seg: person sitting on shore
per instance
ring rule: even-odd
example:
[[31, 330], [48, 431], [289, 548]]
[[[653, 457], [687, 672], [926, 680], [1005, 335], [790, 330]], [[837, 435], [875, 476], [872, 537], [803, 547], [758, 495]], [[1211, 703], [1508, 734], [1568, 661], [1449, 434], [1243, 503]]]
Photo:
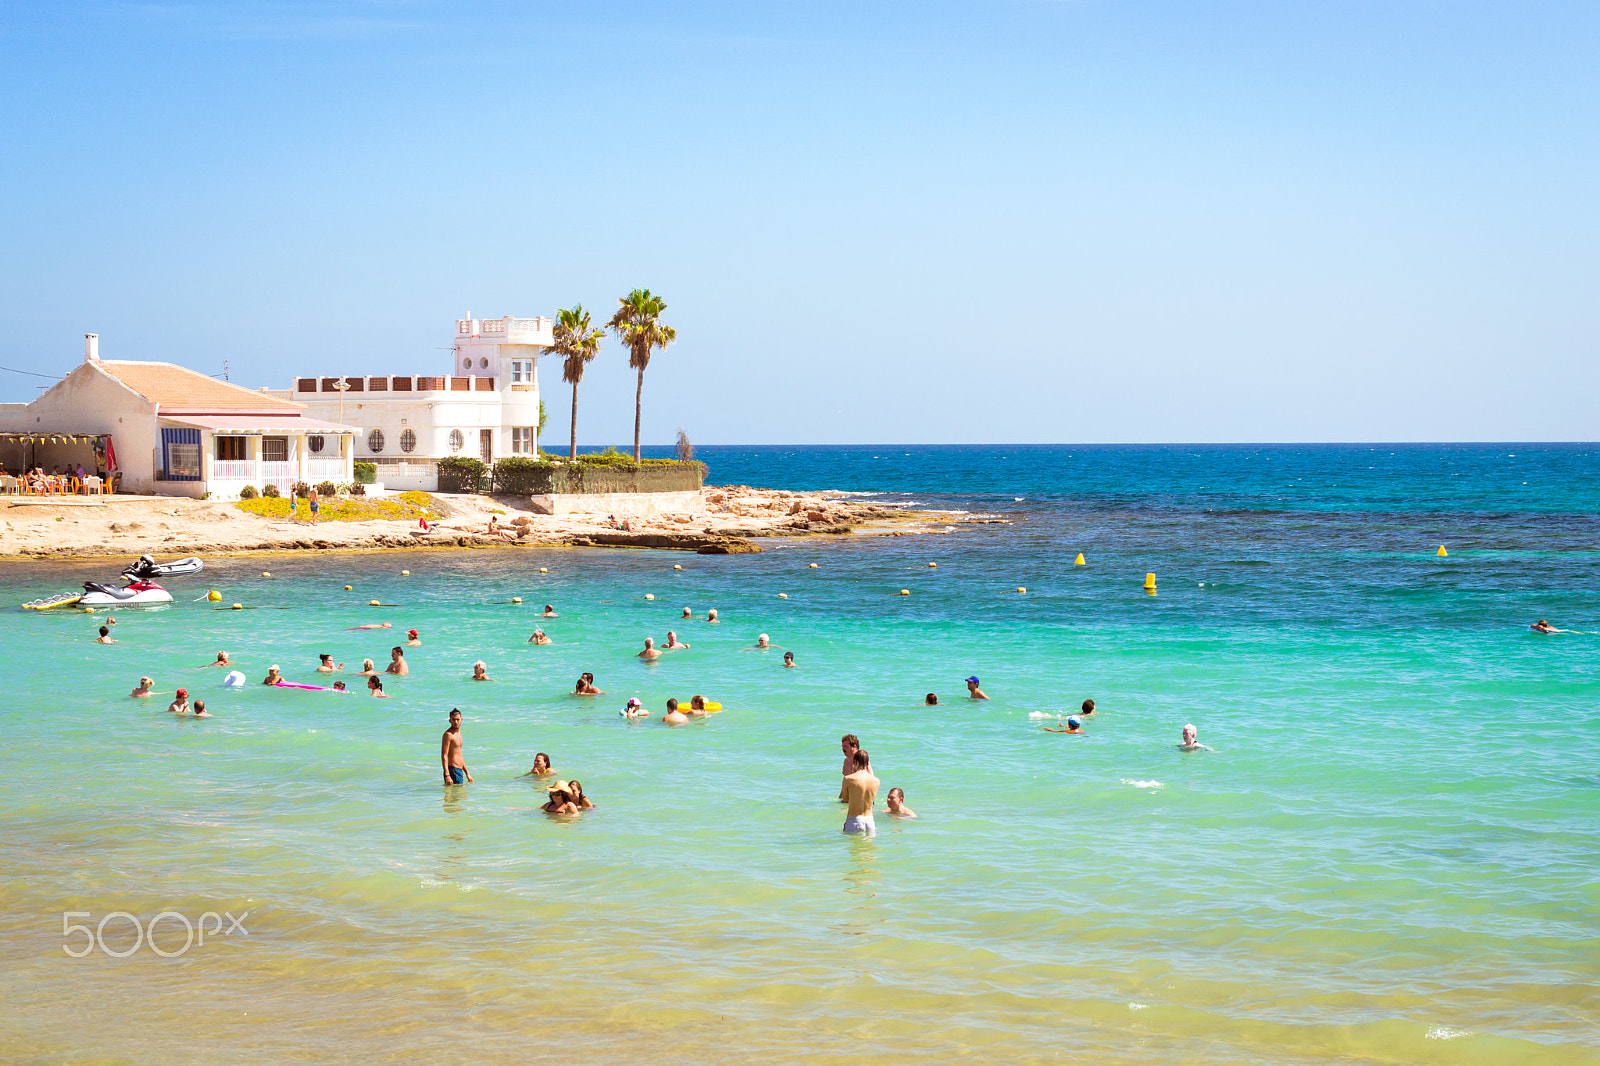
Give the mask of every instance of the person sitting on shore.
[[492, 536], [497, 536], [509, 540], [516, 540], [515, 534], [498, 526], [498, 515], [491, 515], [488, 522], [487, 533]]
[[659, 658], [662, 653], [654, 647], [654, 642], [652, 637], [646, 637], [644, 644], [644, 648], [641, 652], [637, 654], [638, 658], [648, 661], [652, 661]]
[[1213, 751], [1215, 750], [1198, 742], [1196, 727], [1192, 724], [1186, 724], [1183, 728], [1181, 734], [1181, 743], [1177, 746], [1179, 751]]
[[368, 684], [368, 688], [372, 697], [377, 698], [391, 698], [384, 690], [383, 683], [380, 676], [375, 674], [369, 677]]
[[370, 676], [377, 673], [373, 659], [368, 658], [363, 660], [361, 672], [359, 672], [361, 676]]
[[932, 692], [928, 692], [925, 697], [925, 706], [936, 706], [938, 703], [938, 698], [936, 694]]
[[624, 708], [620, 713], [621, 716], [632, 719], [646, 717], [650, 716], [650, 712], [643, 707], [639, 699], [635, 697], [628, 700]]
[[667, 650], [686, 650], [690, 648], [689, 644], [679, 641], [675, 632], [670, 629], [667, 633], [667, 640], [663, 647]]
[[544, 607], [541, 617], [548, 618], [560, 617], [552, 605], [547, 603]]
[[540, 646], [551, 645], [553, 642], [542, 629], [536, 629], [530, 637], [528, 642]]
[[904, 800], [904, 793], [903, 788], [895, 787], [890, 789], [887, 797], [885, 813], [898, 817], [913, 819], [917, 817], [915, 811], [906, 806]]
[[138, 679], [138, 686], [130, 692], [130, 697], [137, 698], [148, 698], [153, 696], [153, 680], [149, 677], [143, 676]]
[[391, 649], [391, 662], [385, 670], [387, 674], [398, 676], [408, 676], [409, 668], [404, 658], [404, 653], [402, 647], [396, 646]]
[[786, 668], [792, 668], [796, 666], [795, 657], [793, 651], [785, 651], [783, 659], [783, 666]]
[[215, 661], [206, 665], [209, 667], [221, 667], [231, 669], [234, 665], [227, 651], [219, 651]]
[[116, 642], [110, 636], [110, 631], [108, 626], [103, 625], [98, 629], [97, 643], [106, 644], [112, 644]]
[[547, 813], [554, 814], [579, 814], [579, 807], [572, 802], [569, 783], [565, 781], [558, 781], [546, 790], [551, 799], [540, 809]]
[[1545, 620], [1541, 619], [1529, 626], [1536, 632], [1552, 634], [1565, 632], [1562, 630], [1553, 626]]
[[184, 715], [190, 713], [190, 706], [188, 698], [188, 690], [184, 688], [177, 688], [175, 695], [175, 699], [169, 704], [168, 711], [175, 714]]
[[1090, 698], [1084, 700], [1081, 706], [1081, 715], [1085, 717], [1094, 715], [1096, 706], [1094, 699]]
[[677, 700], [669, 698], [666, 702], [666, 713], [663, 719], [663, 724], [674, 725], [686, 724], [690, 718], [679, 709]]
[[550, 776], [553, 772], [549, 757], [546, 753], [540, 752], [535, 755], [532, 768], [523, 776], [543, 777]]
[[471, 680], [478, 681], [488, 681], [493, 680], [486, 675], [486, 664], [481, 660], [477, 660], [473, 666], [473, 672]]
[[194, 703], [193, 712], [193, 717], [200, 718], [213, 716], [207, 711], [203, 700], [198, 700]]
[[275, 686], [281, 683], [283, 679], [281, 676], [279, 665], [274, 664], [269, 667], [267, 675], [260, 684], [264, 685]]
[[421, 644], [418, 630], [414, 629], [410, 629], [407, 633], [408, 638], [407, 642], [407, 646], [420, 646]]
[[593, 696], [605, 694], [596, 687], [593, 673], [585, 672], [578, 678], [574, 694], [584, 696]]
[[572, 803], [580, 810], [591, 810], [596, 806], [585, 795], [580, 781], [573, 779], [568, 782], [569, 794]]
[[979, 679], [975, 674], [965, 679], [970, 698], [976, 700], [986, 700], [990, 698], [983, 692], [979, 686]]
[[335, 665], [330, 654], [323, 653], [319, 656], [320, 662], [316, 670], [321, 673], [331, 673], [343, 669], [345, 664], [341, 662]]

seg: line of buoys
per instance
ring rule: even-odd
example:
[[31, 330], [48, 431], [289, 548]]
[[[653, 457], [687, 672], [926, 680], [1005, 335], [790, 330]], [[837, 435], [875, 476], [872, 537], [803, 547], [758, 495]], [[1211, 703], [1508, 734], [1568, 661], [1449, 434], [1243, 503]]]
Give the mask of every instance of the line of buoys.
[[1436, 555], [1440, 557], [1449, 556], [1445, 546], [1441, 545], [1438, 549]]
[[513, 597], [510, 603], [517, 604], [521, 604], [524, 600], [520, 597]]
[[231, 607], [232, 610], [243, 610], [243, 605], [239, 603], [234, 603]]
[[1078, 553], [1074, 562], [1074, 566], [1081, 566], [1086, 565], [1084, 553]]
[[380, 601], [376, 599], [369, 601], [369, 606], [380, 606], [382, 605]]

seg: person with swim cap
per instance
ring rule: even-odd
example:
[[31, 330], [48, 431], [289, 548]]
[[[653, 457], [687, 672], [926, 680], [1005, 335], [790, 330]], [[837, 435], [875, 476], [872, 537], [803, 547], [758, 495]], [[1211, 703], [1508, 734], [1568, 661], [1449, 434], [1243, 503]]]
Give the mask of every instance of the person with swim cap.
[[272, 664], [269, 668], [268, 673], [261, 683], [263, 685], [275, 686], [283, 681], [280, 672], [280, 668], [278, 664]]
[[403, 648], [396, 646], [391, 649], [391, 662], [386, 669], [386, 673], [397, 676], [408, 676], [409, 668], [404, 658]]
[[766, 633], [759, 633], [755, 648], [764, 650], [771, 647], [768, 634]]
[[319, 655], [320, 661], [319, 665], [316, 669], [317, 672], [326, 673], [331, 673], [338, 670], [342, 670], [345, 664], [341, 662], [335, 665], [330, 654], [323, 653]]
[[970, 698], [976, 700], [987, 700], [990, 698], [979, 688], [979, 679], [975, 674], [965, 679]]
[[842, 831], [847, 834], [862, 834], [869, 837], [875, 834], [873, 811], [879, 787], [879, 779], [872, 774], [868, 752], [859, 748], [852, 754], [853, 772], [844, 777], [843, 788], [848, 806], [847, 815]]
[[630, 719], [635, 718], [648, 717], [650, 712], [642, 707], [642, 705], [638, 698], [630, 698], [622, 712], [620, 712], [622, 716]]
[[1182, 728], [1180, 744], [1176, 747], [1182, 751], [1213, 751], [1215, 750], [1198, 742], [1196, 727], [1192, 724], [1187, 724]]
[[667, 650], [686, 650], [690, 648], [689, 644], [678, 640], [675, 631], [669, 630], [667, 633], [667, 639], [664, 648]]
[[153, 679], [146, 676], [139, 677], [138, 686], [130, 692], [130, 697], [137, 698], [150, 698], [153, 694]]
[[177, 688], [175, 698], [169, 706], [168, 711], [175, 714], [185, 715], [190, 712], [190, 706], [188, 698], [188, 690], [184, 688]]
[[448, 717], [449, 726], [442, 735], [441, 746], [441, 764], [446, 785], [460, 785], [474, 781], [464, 761], [464, 744], [460, 727], [462, 716], [459, 709], [452, 709]]
[[888, 794], [885, 813], [898, 817], [913, 819], [917, 817], [916, 813], [905, 805], [903, 788], [893, 787]]
[[663, 719], [663, 724], [674, 725], [686, 724], [689, 720], [688, 716], [678, 709], [678, 700], [669, 698], [666, 702], [666, 713]]
[[473, 666], [473, 673], [471, 679], [475, 681], [488, 681], [493, 680], [486, 675], [486, 664], [481, 660], [477, 660]]
[[549, 645], [553, 642], [542, 629], [535, 629], [528, 642], [533, 643], [539, 646]]
[[200, 718], [213, 716], [207, 711], [203, 700], [196, 700], [193, 706], [193, 717]]
[[415, 629], [409, 629], [407, 635], [408, 637], [407, 646], [420, 646], [419, 632]]
[[645, 645], [643, 650], [637, 654], [637, 657], [647, 661], [652, 661], [659, 658], [662, 653], [654, 647], [654, 639], [648, 636], [645, 640]]
[[218, 667], [231, 668], [233, 665], [227, 651], [219, 651], [215, 661], [207, 665], [210, 667]]

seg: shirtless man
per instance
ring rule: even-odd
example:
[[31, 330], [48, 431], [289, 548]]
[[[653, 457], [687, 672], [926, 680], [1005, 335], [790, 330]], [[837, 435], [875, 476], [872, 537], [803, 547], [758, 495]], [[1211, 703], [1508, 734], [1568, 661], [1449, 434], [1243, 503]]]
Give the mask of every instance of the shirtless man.
[[540, 646], [549, 645], [553, 643], [542, 629], [536, 629], [527, 641]]
[[553, 605], [547, 603], [541, 616], [545, 618], [553, 618], [558, 617], [558, 613], [554, 609]]
[[985, 700], [989, 699], [979, 686], [979, 678], [975, 675], [968, 677], [965, 681], [968, 689], [970, 698], [976, 700]]
[[664, 646], [665, 650], [685, 650], [690, 648], [689, 644], [678, 640], [675, 631], [669, 630], [667, 634], [667, 640]]
[[230, 669], [234, 666], [229, 656], [229, 653], [225, 651], [218, 651], [216, 661], [206, 665], [210, 667], [222, 667]]
[[[859, 748], [859, 741], [855, 734], [846, 734], [841, 739], [841, 748], [843, 755], [842, 775], [847, 777], [854, 772], [854, 754]], [[843, 783], [838, 797], [840, 802], [847, 802], [848, 798]]]
[[585, 671], [579, 678], [575, 690], [575, 695], [590, 696], [606, 694], [597, 688], [593, 674]]
[[708, 611], [707, 620], [710, 623], [718, 623], [719, 621], [717, 609], [713, 608]]
[[386, 673], [397, 676], [409, 676], [409, 665], [405, 662], [403, 648], [396, 646], [391, 649], [391, 662], [386, 669]]
[[474, 662], [473, 669], [472, 680], [477, 681], [488, 681], [493, 680], [486, 675], [486, 664], [481, 660]]
[[895, 787], [890, 789], [887, 798], [886, 813], [900, 818], [917, 818], [916, 813], [905, 805], [903, 788]]
[[334, 664], [330, 654], [323, 653], [319, 655], [320, 661], [319, 666], [315, 669], [321, 673], [330, 673], [342, 670], [345, 664], [343, 663]]
[[137, 698], [150, 698], [153, 694], [153, 680], [149, 677], [141, 677], [136, 688], [130, 692], [130, 697]]
[[407, 646], [420, 646], [421, 642], [419, 638], [419, 632], [415, 629], [410, 629], [407, 634], [408, 637]]
[[1181, 734], [1181, 743], [1177, 746], [1179, 751], [1213, 751], [1215, 750], [1198, 742], [1196, 727], [1192, 724], [1186, 724], [1183, 728]]
[[858, 748], [853, 755], [854, 771], [844, 777], [843, 787], [848, 805], [846, 818], [842, 832], [849, 834], [859, 833], [870, 837], [876, 833], [873, 812], [880, 784], [879, 779], [872, 774], [868, 754], [865, 750]]
[[663, 724], [674, 725], [686, 724], [690, 720], [688, 716], [678, 709], [678, 700], [669, 698], [666, 702], [666, 713], [662, 720]]
[[109, 636], [109, 627], [102, 625], [98, 631], [98, 635], [96, 642], [104, 644], [112, 644], [116, 642]]
[[466, 783], [472, 783], [473, 779], [464, 761], [463, 742], [460, 727], [462, 716], [459, 709], [452, 709], [449, 715], [449, 728], [442, 734], [441, 749], [441, 765], [446, 785], [458, 785]]
[[792, 668], [796, 666], [795, 657], [793, 651], [785, 651], [783, 659], [783, 666], [786, 668]]
[[646, 637], [644, 649], [636, 656], [647, 661], [652, 661], [660, 657], [661, 652], [654, 647], [653, 638]]
[[205, 717], [212, 717], [212, 715], [207, 711], [203, 700], [197, 700], [193, 706], [193, 716], [198, 718]]
[[1094, 699], [1090, 698], [1084, 700], [1081, 706], [1081, 715], [1085, 717], [1095, 715], [1096, 705]]
[[176, 692], [174, 700], [169, 704], [168, 711], [175, 714], [185, 715], [191, 712], [188, 697], [188, 689], [179, 687]]
[[687, 606], [683, 608], [681, 617], [684, 619], [692, 619], [693, 616], [691, 608]]

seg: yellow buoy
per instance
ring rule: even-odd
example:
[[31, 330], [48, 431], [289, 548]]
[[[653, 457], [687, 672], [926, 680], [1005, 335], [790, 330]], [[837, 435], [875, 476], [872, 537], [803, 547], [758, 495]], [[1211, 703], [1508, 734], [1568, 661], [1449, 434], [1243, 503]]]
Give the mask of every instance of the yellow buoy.
[[354, 586], [347, 585], [343, 587], [345, 591], [352, 591]]
[[1027, 591], [1026, 587], [1020, 586], [1015, 590], [1020, 594], [1025, 594]]
[[232, 610], [243, 610], [243, 605], [239, 603], [234, 603], [231, 607]]
[[676, 570], [682, 570], [683, 568], [681, 564], [674, 564], [673, 569]]
[[786, 599], [788, 598], [787, 594], [783, 593], [779, 593], [776, 597]]
[[1152, 590], [1157, 587], [1156, 580], [1156, 574], [1147, 572], [1143, 588]]
[[1074, 564], [1078, 566], [1086, 565], [1084, 554], [1080, 552], [1076, 557]]
[[646, 593], [644, 598], [647, 600], [655, 600], [655, 595]]
[[926, 565], [931, 568], [936, 568], [938, 564], [935, 562], [930, 562]]
[[381, 606], [381, 601], [375, 599], [368, 602], [370, 606]]
[[809, 564], [809, 568], [814, 568], [812, 569], [818, 568], [818, 564], [814, 563], [810, 563], [812, 564]]
[[213, 602], [219, 602], [222, 598], [220, 593], [216, 590], [212, 590], [208, 592], [207, 597], [208, 601]]
[[1448, 553], [1445, 547], [1442, 544], [1438, 549], [1436, 554], [1441, 557], [1448, 556]]
[[903, 596], [907, 596], [911, 594], [909, 589], [902, 588], [898, 593]]
[[521, 597], [513, 597], [510, 603], [517, 604], [521, 604], [523, 601]]
[[547, 573], [549, 572], [548, 568], [540, 568], [540, 573]]
[[82, 609], [84, 613], [92, 614], [96, 613], [94, 607], [85, 607]]
[[271, 576], [270, 572], [262, 572], [260, 577], [266, 578], [270, 578]]
[[410, 570], [402, 570], [401, 573], [402, 576], [410, 576]]

